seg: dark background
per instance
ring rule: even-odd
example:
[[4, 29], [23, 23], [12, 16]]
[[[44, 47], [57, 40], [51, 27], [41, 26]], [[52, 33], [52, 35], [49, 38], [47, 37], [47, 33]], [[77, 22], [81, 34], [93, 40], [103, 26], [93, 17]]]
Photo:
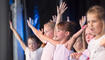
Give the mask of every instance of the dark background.
[[[26, 0], [26, 5], [27, 17], [33, 17], [34, 13], [33, 11], [35, 7], [33, 6], [37, 6], [37, 8], [39, 12], [40, 20], [41, 28], [43, 25], [43, 24], [47, 22], [47, 20], [48, 22], [50, 18], [51, 20], [51, 16], [56, 14], [56, 9], [57, 11], [56, 7], [59, 3], [60, 0]], [[70, 20], [75, 21], [78, 25], [78, 22], [81, 17], [81, 16], [85, 15], [87, 10], [88, 10], [88, 8], [94, 5], [100, 5], [105, 7], [104, 2], [105, 4], [105, 0], [62, 0], [67, 3], [68, 9], [67, 10], [63, 15], [63, 20], [66, 20], [66, 17], [69, 16], [70, 18]]]
[[[0, 0], [0, 60], [13, 60], [13, 51], [12, 40], [11, 36], [13, 36], [9, 33], [11, 33], [10, 31], [8, 21], [9, 23], [9, 7], [8, 0]], [[34, 5], [36, 5], [39, 11], [40, 21], [41, 27], [42, 27], [44, 23], [48, 21], [51, 17], [51, 16], [56, 14], [56, 7], [59, 3], [59, 0], [22, 0], [22, 3], [24, 7], [23, 11], [24, 10], [23, 14], [24, 12], [24, 19], [28, 18], [29, 17], [33, 17], [34, 14], [33, 13]], [[85, 15], [86, 12], [90, 6], [98, 4], [99, 5], [103, 6], [105, 9], [105, 0], [64, 0], [67, 4], [69, 8], [68, 9], [64, 14], [64, 20], [65, 20], [67, 15], [68, 16], [70, 17], [70, 20], [72, 20], [76, 22], [78, 25], [78, 22], [82, 15]], [[77, 28], [79, 28], [78, 26]]]

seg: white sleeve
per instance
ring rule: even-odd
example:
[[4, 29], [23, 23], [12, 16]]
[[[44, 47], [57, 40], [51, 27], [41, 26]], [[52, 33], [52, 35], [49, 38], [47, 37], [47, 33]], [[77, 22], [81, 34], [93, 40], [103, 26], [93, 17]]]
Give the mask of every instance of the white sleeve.
[[29, 48], [27, 46], [25, 50], [25, 55], [29, 54]]

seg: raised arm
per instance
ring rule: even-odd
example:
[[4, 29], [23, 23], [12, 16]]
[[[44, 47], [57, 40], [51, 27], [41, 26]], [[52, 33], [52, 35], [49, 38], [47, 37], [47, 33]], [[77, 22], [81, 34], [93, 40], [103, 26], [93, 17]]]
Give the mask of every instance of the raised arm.
[[63, 2], [59, 5], [61, 6], [57, 6], [57, 17], [56, 21], [55, 30], [57, 29], [57, 25], [61, 20], [62, 15], [66, 10], [68, 7], [67, 7], [65, 2]]
[[49, 38], [44, 35], [33, 26], [32, 26], [28, 20], [27, 21], [28, 25], [36, 36], [41, 40], [44, 41], [42, 40], [46, 41], [45, 40], [49, 42], [54, 45], [59, 44], [59, 42]]
[[71, 50], [73, 45], [76, 40], [81, 34], [85, 29], [87, 26], [88, 25], [86, 25], [82, 27], [78, 32], [73, 35], [65, 45], [69, 50]]
[[[79, 21], [79, 23], [82, 29], [82, 26], [86, 24], [86, 16], [82, 16], [82, 17]], [[83, 35], [79, 37], [83, 38], [82, 39], [83, 43], [83, 50], [87, 49], [86, 48], [86, 43], [83, 37], [85, 37]], [[84, 33], [83, 32], [83, 34], [84, 34]]]
[[39, 37], [41, 35], [43, 35], [42, 31], [39, 30], [39, 32], [31, 23], [31, 18], [28, 19], [30, 20], [27, 20], [28, 25], [36, 36], [38, 37], [41, 42], [45, 43], [45, 40], [44, 39]]
[[[57, 25], [60, 21], [61, 23], [63, 13], [67, 10], [68, 7], [67, 7], [65, 2], [63, 2], [59, 5], [61, 6], [57, 6], [57, 14], [55, 27], [54, 32], [54, 36], [55, 34], [55, 33], [57, 30]], [[60, 42], [55, 40], [48, 40], [49, 42], [56, 46], [58, 44], [60, 44]], [[54, 20], [54, 17], [53, 18]], [[53, 39], [54, 39], [54, 38], [53, 37]]]
[[10, 20], [9, 25], [10, 23], [10, 28], [13, 32], [15, 36], [21, 45], [24, 51], [25, 51], [26, 47], [26, 46], [23, 41], [22, 39], [15, 29], [13, 28], [12, 23]]
[[83, 27], [86, 23], [86, 16], [82, 16], [82, 17], [79, 21], [80, 26], [82, 29], [82, 25]]

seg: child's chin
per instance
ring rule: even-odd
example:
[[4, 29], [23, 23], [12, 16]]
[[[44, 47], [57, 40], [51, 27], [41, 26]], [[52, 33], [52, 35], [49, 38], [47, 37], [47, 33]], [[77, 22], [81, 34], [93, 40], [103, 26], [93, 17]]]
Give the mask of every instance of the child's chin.
[[59, 41], [59, 39], [54, 39], [57, 41]]
[[35, 51], [35, 49], [30, 49], [31, 51]]

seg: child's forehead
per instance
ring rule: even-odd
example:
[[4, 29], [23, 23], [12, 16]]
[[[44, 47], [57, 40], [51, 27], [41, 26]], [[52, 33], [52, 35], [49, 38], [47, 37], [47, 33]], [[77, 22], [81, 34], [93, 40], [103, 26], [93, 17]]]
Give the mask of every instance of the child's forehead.
[[49, 27], [47, 27], [43, 29], [45, 30], [43, 31], [53, 31], [53, 29]]
[[35, 42], [35, 39], [33, 38], [28, 38], [28, 42], [33, 41], [31, 42]]
[[57, 26], [57, 30], [60, 30], [65, 31], [65, 28], [61, 26]]
[[52, 28], [48, 25], [44, 26], [44, 29], [48, 28]]
[[66, 30], [62, 29], [59, 28], [55, 31], [64, 31]]

